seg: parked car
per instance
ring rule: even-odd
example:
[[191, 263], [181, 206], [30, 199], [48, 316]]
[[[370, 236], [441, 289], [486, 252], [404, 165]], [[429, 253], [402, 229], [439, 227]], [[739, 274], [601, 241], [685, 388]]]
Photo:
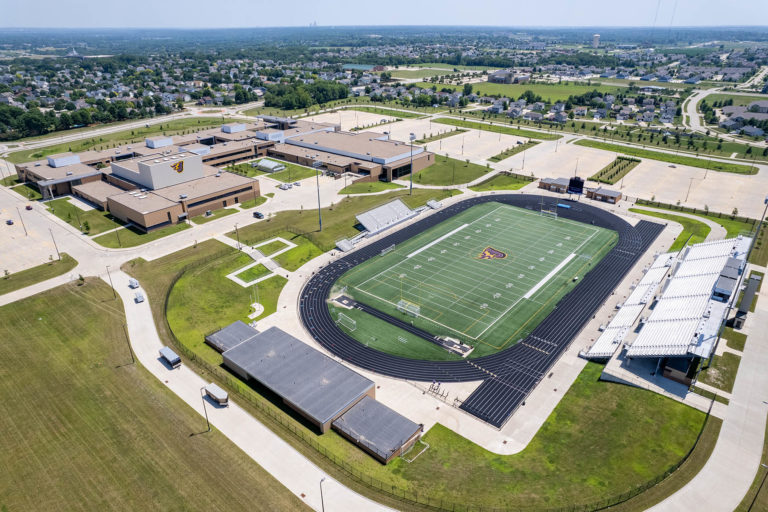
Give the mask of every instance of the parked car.
[[31, 204], [27, 204], [29, 205], [26, 205], [26, 210], [32, 210], [33, 208]]
[[294, 182], [293, 185], [295, 186], [299, 186], [301, 185], [300, 182]]
[[9, 225], [13, 225], [14, 223], [15, 222], [11, 219], [7, 219], [9, 220], [6, 220], [6, 224]]
[[258, 219], [263, 219], [264, 217], [264, 216], [261, 212], [255, 211], [254, 213], [253, 211], [253, 216]]

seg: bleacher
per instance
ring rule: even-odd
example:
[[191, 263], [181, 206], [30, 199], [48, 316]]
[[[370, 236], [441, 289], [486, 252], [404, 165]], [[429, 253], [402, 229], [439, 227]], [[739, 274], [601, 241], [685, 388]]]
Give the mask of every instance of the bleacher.
[[397, 199], [358, 215], [356, 217], [359, 223], [364, 227], [367, 232], [368, 236], [372, 236], [392, 227], [417, 215], [417, 211], [412, 210], [400, 200]]
[[738, 274], [751, 244], [751, 238], [740, 237], [696, 244], [685, 249], [673, 264], [671, 274], [662, 287], [661, 296], [636, 338], [627, 349], [627, 357], [666, 357], [698, 355], [705, 358], [710, 355], [729, 302], [735, 300], [732, 295], [725, 303], [712, 295], [716, 285], [726, 267], [735, 268]]

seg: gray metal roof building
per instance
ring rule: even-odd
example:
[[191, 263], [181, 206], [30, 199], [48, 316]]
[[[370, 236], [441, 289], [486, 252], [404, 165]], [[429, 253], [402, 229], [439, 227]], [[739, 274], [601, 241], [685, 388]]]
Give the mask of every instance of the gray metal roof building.
[[258, 334], [257, 330], [239, 320], [217, 331], [206, 336], [205, 341], [216, 350], [220, 352], [224, 352], [231, 349], [244, 342], [252, 338]]
[[253, 379], [281, 397], [283, 401], [326, 433], [332, 422], [365, 396], [375, 397], [375, 383], [318, 351], [278, 328], [273, 327], [223, 352], [224, 365], [245, 380]]
[[406, 450], [420, 437], [423, 427], [370, 397], [364, 397], [340, 417], [333, 422], [333, 428], [385, 464]]

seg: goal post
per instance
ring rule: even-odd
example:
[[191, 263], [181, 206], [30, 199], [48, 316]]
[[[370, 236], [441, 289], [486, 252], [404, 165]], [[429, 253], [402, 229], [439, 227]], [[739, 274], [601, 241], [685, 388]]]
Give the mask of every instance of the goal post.
[[337, 316], [337, 323], [342, 326], [351, 332], [356, 331], [356, 321], [343, 313], [339, 312]]
[[381, 250], [380, 255], [381, 256], [383, 256], [395, 250], [395, 244], [393, 244]]
[[557, 219], [558, 216], [556, 208], [549, 210], [542, 208], [540, 211], [540, 215], [545, 216], [551, 217], [552, 218]]
[[402, 298], [397, 304], [397, 309], [401, 312], [414, 317], [418, 317], [420, 314], [420, 306], [417, 304], [408, 301]]

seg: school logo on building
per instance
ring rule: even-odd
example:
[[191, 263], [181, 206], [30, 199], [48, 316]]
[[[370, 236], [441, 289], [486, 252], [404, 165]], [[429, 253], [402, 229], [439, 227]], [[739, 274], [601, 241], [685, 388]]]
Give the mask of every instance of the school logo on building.
[[478, 259], [503, 259], [507, 257], [507, 254], [501, 251], [495, 249], [489, 246], [482, 251], [478, 257]]
[[177, 172], [178, 173], [182, 173], [184, 169], [184, 162], [183, 160], [171, 164], [171, 168]]

